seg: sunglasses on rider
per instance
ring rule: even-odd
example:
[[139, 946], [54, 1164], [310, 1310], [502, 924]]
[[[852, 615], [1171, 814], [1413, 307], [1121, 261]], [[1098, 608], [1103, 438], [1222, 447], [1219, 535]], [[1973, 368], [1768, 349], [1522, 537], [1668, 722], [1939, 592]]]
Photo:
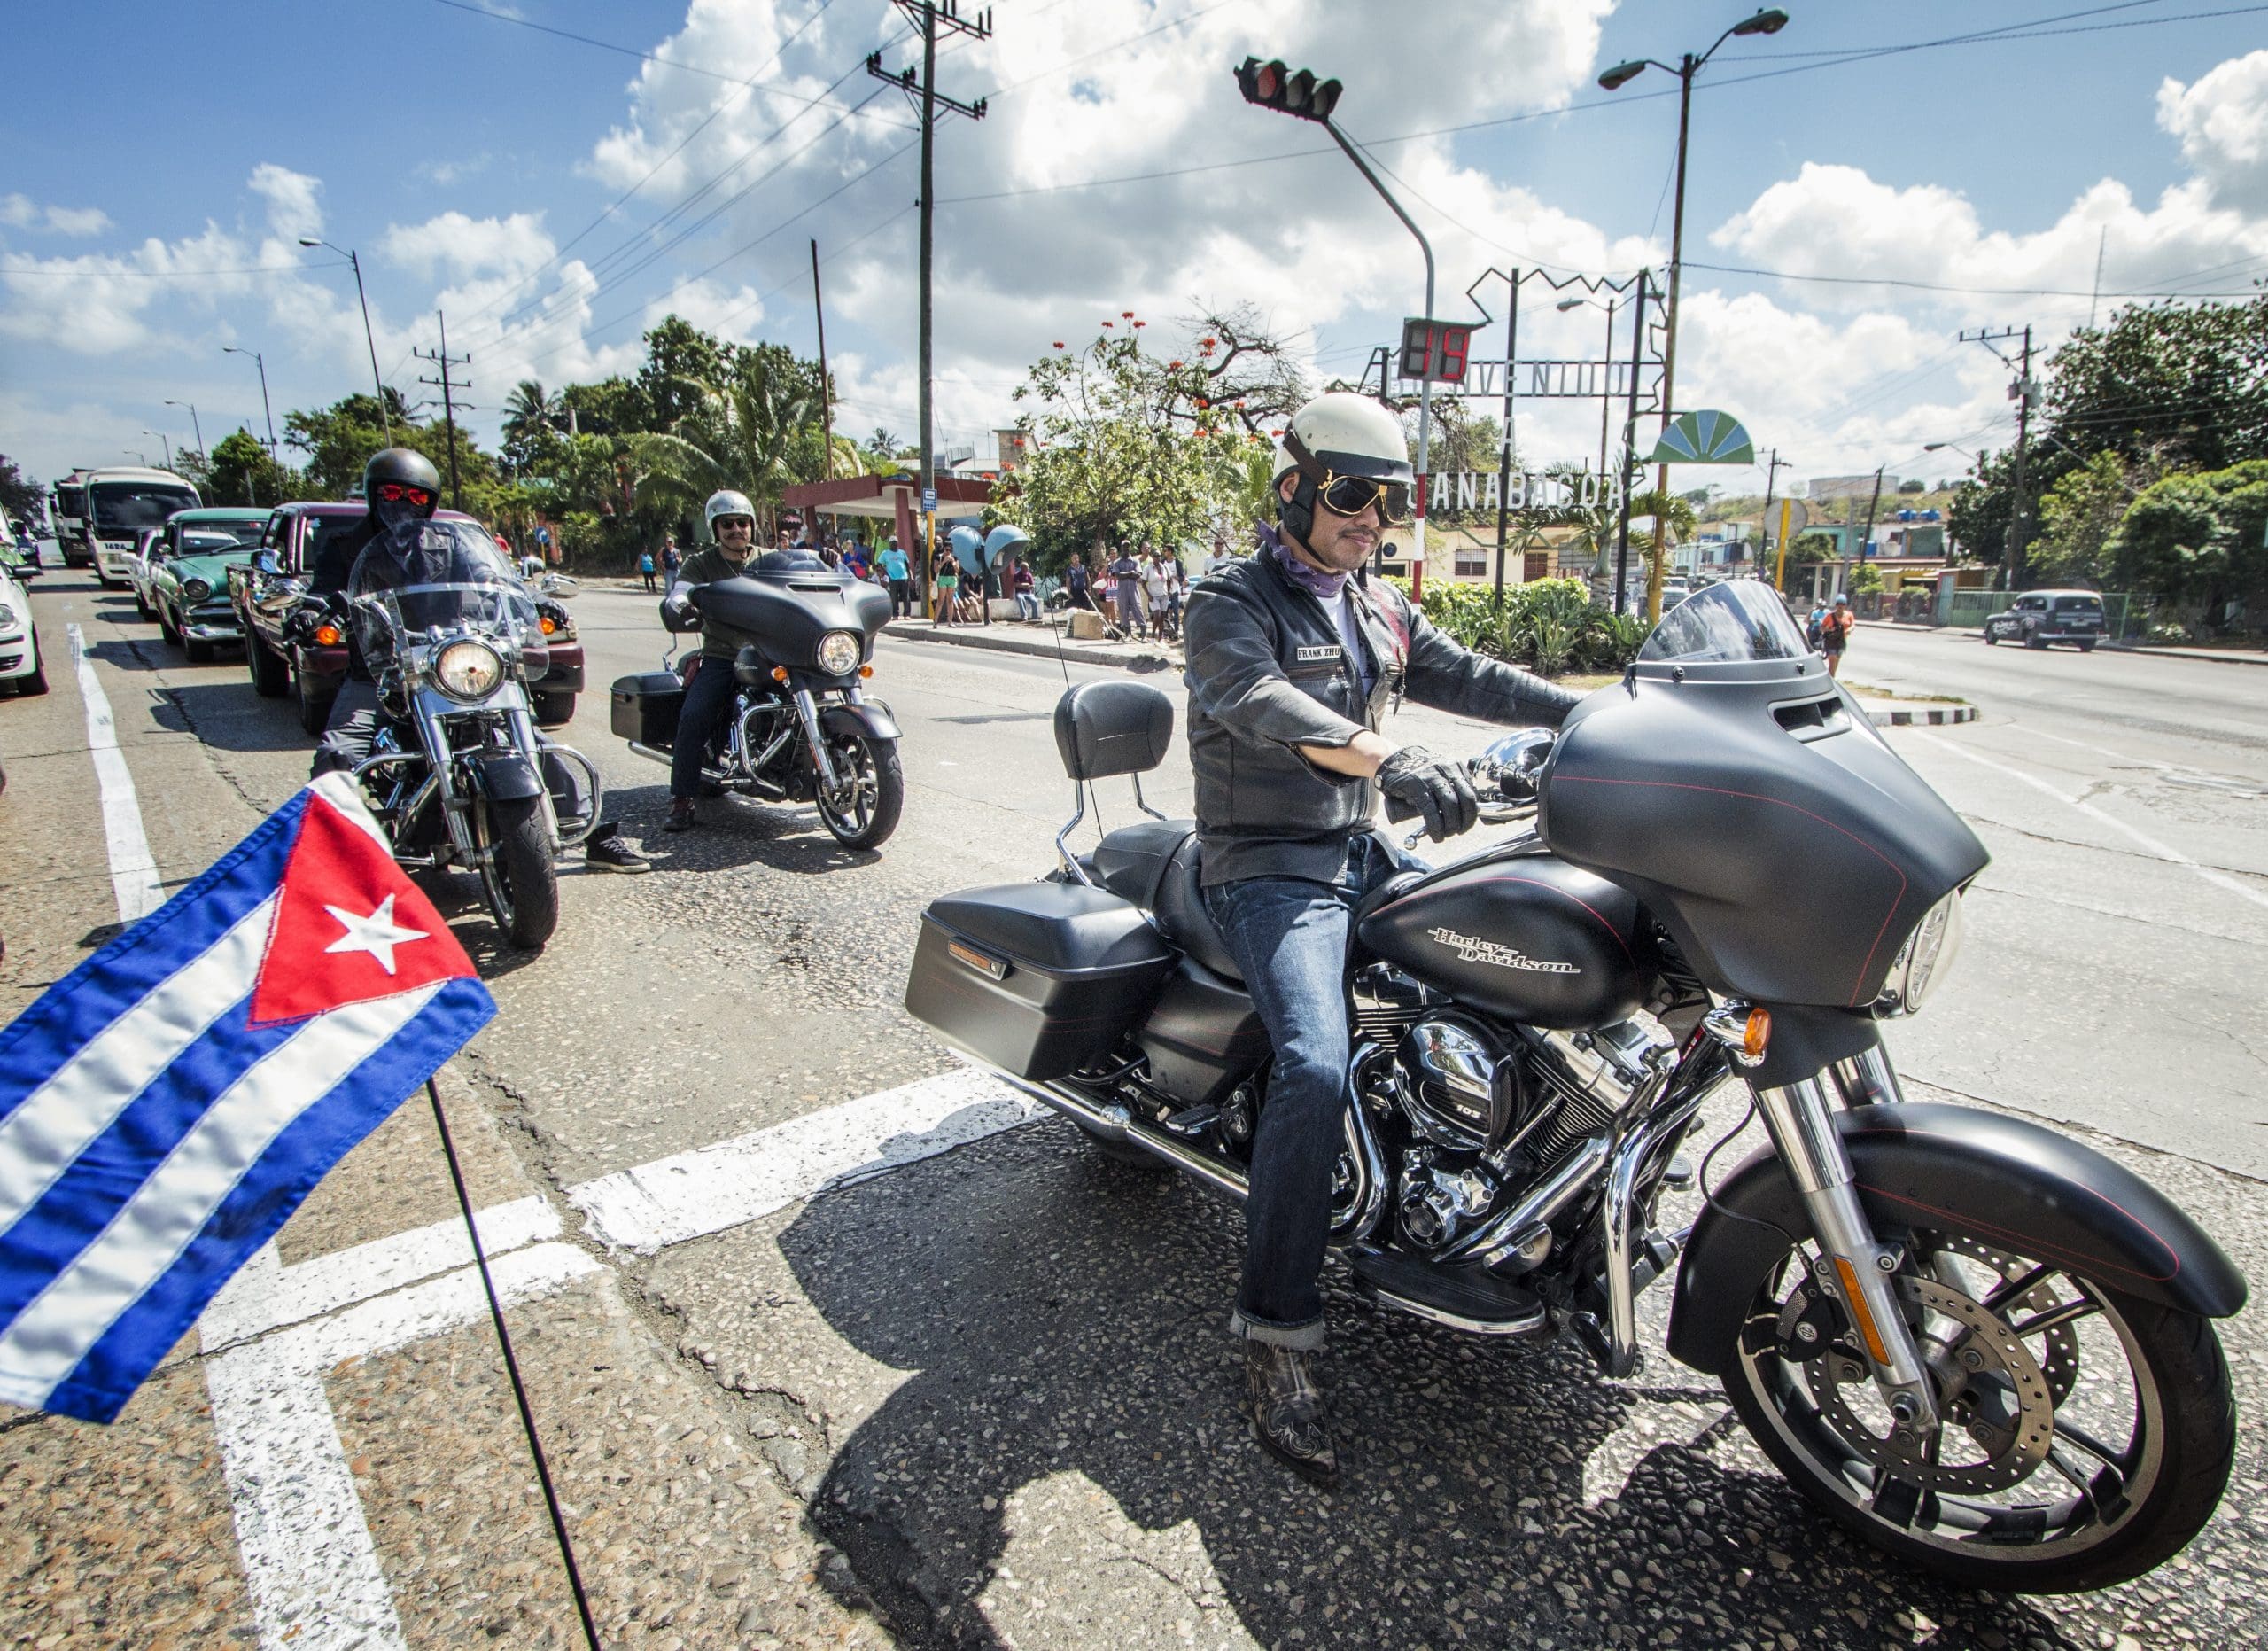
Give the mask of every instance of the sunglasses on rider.
[[1335, 515], [1350, 518], [1361, 515], [1376, 502], [1385, 526], [1401, 526], [1412, 521], [1411, 488], [1408, 483], [1338, 475], [1328, 471], [1317, 492], [1318, 502]]
[[727, 531], [743, 532], [753, 534], [755, 528], [754, 519], [749, 518], [726, 516], [718, 518], [714, 527], [719, 537]]
[[435, 500], [435, 495], [430, 491], [412, 485], [395, 483], [383, 483], [378, 489], [379, 500], [391, 502], [407, 502], [421, 508], [431, 505]]

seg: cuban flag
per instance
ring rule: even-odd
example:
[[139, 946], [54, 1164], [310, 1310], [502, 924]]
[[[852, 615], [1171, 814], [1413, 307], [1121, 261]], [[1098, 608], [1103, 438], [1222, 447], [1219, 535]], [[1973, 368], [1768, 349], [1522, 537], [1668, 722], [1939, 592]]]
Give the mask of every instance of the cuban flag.
[[236, 1270], [282, 1226], [325, 1173], [493, 1016], [495, 1003], [437, 911], [400, 870], [349, 779], [333, 774], [299, 792], [190, 886], [91, 956], [0, 1032], [0, 1400], [98, 1422], [109, 1422]]

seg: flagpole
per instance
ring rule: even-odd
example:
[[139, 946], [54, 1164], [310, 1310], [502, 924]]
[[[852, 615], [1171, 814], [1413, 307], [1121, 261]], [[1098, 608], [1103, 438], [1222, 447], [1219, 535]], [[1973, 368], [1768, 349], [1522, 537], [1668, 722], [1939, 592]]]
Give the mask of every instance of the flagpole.
[[589, 1651], [600, 1651], [600, 1640], [502, 1312], [474, 1219], [474, 1215], [435, 1081], [429, 1078], [426, 1086], [453, 1181], [464, 1218], [510, 1382]]

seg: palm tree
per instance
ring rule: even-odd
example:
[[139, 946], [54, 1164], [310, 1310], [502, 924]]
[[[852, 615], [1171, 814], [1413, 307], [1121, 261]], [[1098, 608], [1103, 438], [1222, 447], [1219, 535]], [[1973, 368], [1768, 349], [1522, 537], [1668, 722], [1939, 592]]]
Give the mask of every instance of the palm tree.
[[522, 379], [506, 400], [501, 431], [505, 450], [514, 463], [524, 467], [545, 440], [563, 422], [560, 397], [547, 391], [539, 379]]
[[739, 352], [726, 383], [708, 388], [702, 405], [671, 432], [652, 432], [633, 438], [644, 473], [638, 485], [638, 502], [667, 509], [688, 509], [718, 487], [732, 487], [747, 494], [758, 510], [767, 534], [785, 487], [820, 469], [819, 399], [813, 389], [765, 350]]

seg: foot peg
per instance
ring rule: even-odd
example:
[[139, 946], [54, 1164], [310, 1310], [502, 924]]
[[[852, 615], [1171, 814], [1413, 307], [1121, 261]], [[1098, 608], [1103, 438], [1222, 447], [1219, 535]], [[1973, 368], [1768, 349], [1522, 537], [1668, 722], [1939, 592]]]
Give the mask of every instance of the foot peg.
[[1548, 1327], [1549, 1316], [1542, 1300], [1532, 1292], [1476, 1266], [1446, 1267], [1423, 1262], [1407, 1255], [1364, 1247], [1348, 1251], [1348, 1259], [1359, 1285], [1384, 1304], [1419, 1317], [1474, 1334], [1516, 1336], [1536, 1334]]

